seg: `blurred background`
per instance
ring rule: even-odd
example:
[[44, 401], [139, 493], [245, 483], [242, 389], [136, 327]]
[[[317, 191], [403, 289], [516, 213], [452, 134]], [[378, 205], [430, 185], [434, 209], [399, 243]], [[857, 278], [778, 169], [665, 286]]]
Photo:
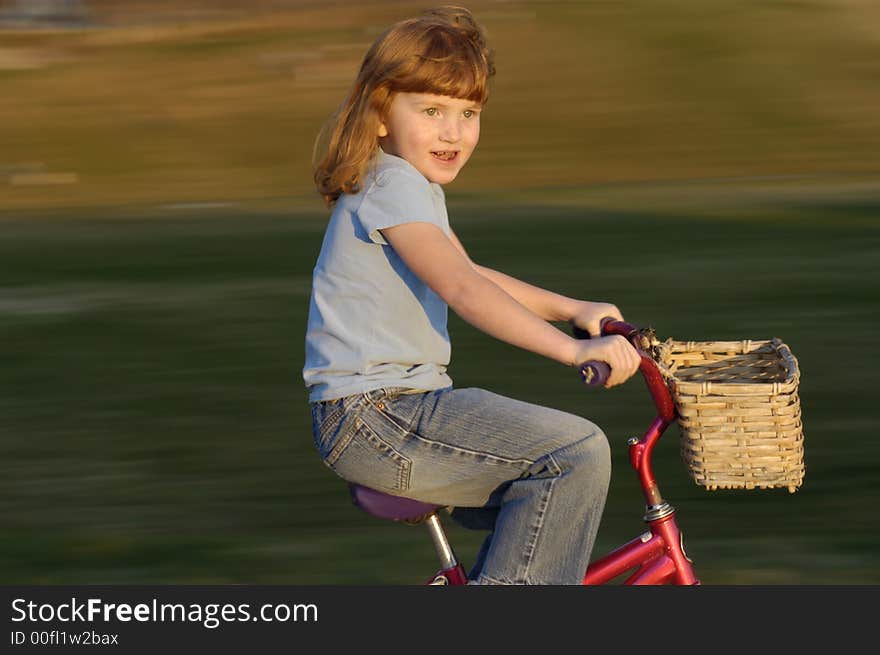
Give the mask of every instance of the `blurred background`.
[[[427, 8], [432, 3], [312, 0], [0, 0], [0, 573], [0, 583], [182, 583], [419, 584], [437, 569], [426, 529], [380, 522], [351, 506], [345, 485], [323, 466], [314, 451], [302, 371], [310, 279], [327, 216], [310, 178], [313, 139], [352, 81], [364, 51], [386, 25]], [[698, 574], [708, 584], [875, 584], [880, 582], [877, 517], [880, 449], [874, 379], [880, 250], [880, 5], [871, 0], [602, 2], [475, 0], [466, 4], [487, 29], [499, 69], [484, 116], [481, 145], [460, 178], [447, 188], [451, 221], [475, 260], [572, 296], [615, 302], [632, 322], [653, 325], [662, 338], [709, 340], [781, 337], [800, 360], [807, 477], [800, 491], [706, 491], [692, 483], [679, 457], [674, 426], [657, 448], [656, 470], [664, 495], [676, 506]], [[453, 377], [458, 386], [478, 386], [588, 416], [604, 427], [612, 443], [615, 471], [595, 556], [643, 532], [643, 499], [626, 457], [625, 439], [644, 430], [653, 415], [641, 381], [608, 391], [586, 391], [572, 371], [496, 342], [452, 316]], [[482, 536], [446, 523], [460, 558], [470, 565]]]

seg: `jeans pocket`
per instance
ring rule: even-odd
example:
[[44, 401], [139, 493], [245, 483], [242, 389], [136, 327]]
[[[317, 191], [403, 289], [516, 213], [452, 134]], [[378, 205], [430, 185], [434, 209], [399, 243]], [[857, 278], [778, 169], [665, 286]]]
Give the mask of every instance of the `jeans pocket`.
[[360, 418], [356, 418], [350, 432], [338, 441], [325, 459], [325, 463], [338, 475], [345, 480], [383, 491], [399, 494], [409, 489], [412, 461], [400, 453], [388, 440], [383, 438], [364, 422]]
[[408, 432], [420, 410], [426, 393], [412, 394], [401, 393], [406, 389], [396, 388], [384, 390], [385, 395], [374, 399], [367, 394], [368, 400], [373, 410], [393, 427], [402, 432]]

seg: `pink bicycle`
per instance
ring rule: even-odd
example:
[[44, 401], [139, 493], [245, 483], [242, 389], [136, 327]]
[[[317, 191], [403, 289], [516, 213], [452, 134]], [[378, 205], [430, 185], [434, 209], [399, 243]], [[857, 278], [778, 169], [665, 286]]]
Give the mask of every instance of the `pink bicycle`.
[[[689, 558], [685, 552], [682, 534], [677, 525], [674, 508], [661, 496], [651, 465], [651, 455], [656, 444], [666, 429], [676, 418], [674, 403], [666, 383], [657, 365], [656, 336], [651, 328], [640, 329], [630, 323], [605, 319], [602, 325], [603, 335], [617, 334], [626, 337], [641, 354], [640, 369], [657, 410], [657, 415], [641, 439], [633, 437], [628, 440], [629, 458], [645, 496], [646, 508], [644, 518], [649, 530], [590, 564], [583, 578], [583, 585], [606, 584], [631, 571], [624, 581], [624, 585], [700, 585]], [[411, 524], [423, 522], [427, 525], [440, 562], [440, 570], [426, 582], [430, 585], [467, 585], [467, 577], [463, 565], [458, 561], [441, 525], [437, 512], [443, 507], [383, 493], [360, 485], [349, 484], [354, 504], [373, 516]], [[610, 371], [604, 362], [593, 361], [582, 365], [580, 373], [586, 385], [593, 386], [604, 384]], [[576, 336], [587, 338], [587, 334], [576, 329]]]

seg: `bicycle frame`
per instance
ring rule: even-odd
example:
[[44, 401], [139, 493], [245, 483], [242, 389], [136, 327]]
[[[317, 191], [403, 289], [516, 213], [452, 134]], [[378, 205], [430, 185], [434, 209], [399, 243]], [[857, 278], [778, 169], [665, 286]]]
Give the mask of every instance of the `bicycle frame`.
[[[649, 530], [590, 564], [582, 581], [583, 585], [604, 585], [632, 570], [622, 585], [700, 585], [693, 569], [692, 562], [685, 552], [683, 537], [676, 521], [674, 508], [662, 498], [651, 466], [651, 456], [655, 445], [676, 416], [672, 397], [656, 363], [649, 353], [653, 346], [653, 331], [640, 329], [626, 322], [605, 320], [603, 324], [603, 334], [616, 334], [626, 337], [641, 354], [640, 370], [658, 412], [657, 416], [641, 439], [633, 437], [628, 440], [629, 459], [637, 475], [646, 500], [645, 520]], [[426, 583], [436, 585], [460, 585], [468, 583], [463, 566], [456, 560], [441, 528], [436, 513], [426, 519], [443, 568]]]
[[630, 340], [641, 354], [640, 370], [659, 413], [641, 439], [633, 437], [628, 440], [630, 462], [637, 474], [648, 507], [644, 518], [650, 530], [590, 564], [583, 579], [585, 585], [604, 584], [631, 570], [636, 569], [622, 584], [628, 585], [650, 585], [667, 584], [690, 585], [699, 584], [684, 548], [683, 536], [677, 525], [674, 508], [662, 498], [652, 469], [651, 458], [654, 447], [666, 429], [675, 419], [674, 402], [654, 359], [645, 352], [652, 347], [653, 334], [648, 335], [631, 324], [619, 321], [609, 321], [603, 325], [603, 333], [621, 335]]
[[640, 370], [659, 413], [641, 439], [633, 437], [628, 440], [630, 462], [637, 474], [647, 505], [645, 518], [650, 530], [589, 565], [582, 582], [585, 585], [605, 584], [628, 571], [635, 570], [622, 584], [629, 585], [654, 585], [665, 584], [694, 585], [699, 583], [684, 548], [683, 537], [676, 521], [674, 508], [662, 498], [652, 469], [651, 458], [654, 447], [666, 429], [675, 419], [674, 404], [668, 388], [653, 358], [647, 353], [652, 347], [653, 332], [640, 330], [631, 324], [620, 321], [609, 321], [603, 324], [603, 334], [619, 334], [630, 340], [641, 354]]

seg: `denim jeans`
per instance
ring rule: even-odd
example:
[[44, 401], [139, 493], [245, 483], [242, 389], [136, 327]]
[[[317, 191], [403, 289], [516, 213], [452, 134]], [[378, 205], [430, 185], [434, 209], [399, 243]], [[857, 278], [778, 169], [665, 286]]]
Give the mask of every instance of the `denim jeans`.
[[579, 584], [586, 569], [604, 507], [610, 476], [610, 451], [605, 435], [590, 421], [568, 413], [507, 398], [481, 389], [446, 389], [416, 393], [395, 387], [312, 404], [315, 444], [325, 464], [344, 480], [420, 501], [454, 507], [453, 518], [465, 527], [490, 530], [469, 577], [475, 584]]

